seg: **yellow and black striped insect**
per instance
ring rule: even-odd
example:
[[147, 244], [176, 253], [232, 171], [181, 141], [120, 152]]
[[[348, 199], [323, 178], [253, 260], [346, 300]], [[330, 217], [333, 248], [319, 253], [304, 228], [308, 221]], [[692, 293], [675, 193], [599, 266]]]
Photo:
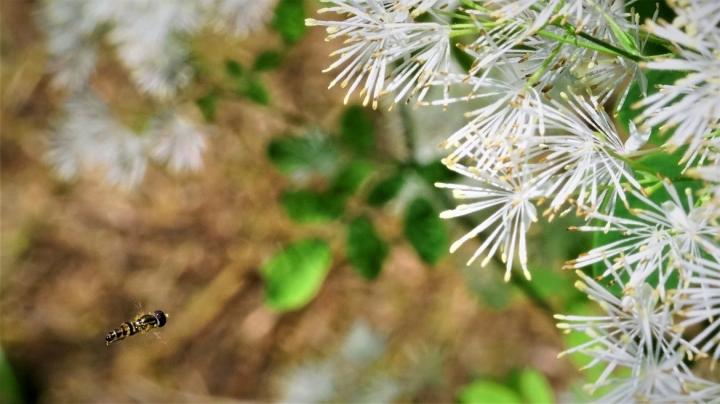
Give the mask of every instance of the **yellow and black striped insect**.
[[106, 346], [108, 346], [112, 343], [126, 338], [139, 333], [143, 333], [155, 328], [163, 327], [166, 323], [169, 316], [163, 311], [158, 310], [151, 313], [141, 314], [131, 321], [122, 323], [119, 328], [114, 329], [107, 334], [105, 338]]

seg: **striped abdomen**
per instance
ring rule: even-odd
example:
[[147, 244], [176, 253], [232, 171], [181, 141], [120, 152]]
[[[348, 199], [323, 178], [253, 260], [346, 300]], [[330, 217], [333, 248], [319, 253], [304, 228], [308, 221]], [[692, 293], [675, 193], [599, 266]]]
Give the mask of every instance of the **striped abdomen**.
[[129, 336], [136, 334], [138, 331], [137, 327], [131, 322], [123, 322], [120, 327], [113, 330], [109, 332], [106, 336], [105, 340], [107, 345], [109, 345], [113, 342], [121, 340]]

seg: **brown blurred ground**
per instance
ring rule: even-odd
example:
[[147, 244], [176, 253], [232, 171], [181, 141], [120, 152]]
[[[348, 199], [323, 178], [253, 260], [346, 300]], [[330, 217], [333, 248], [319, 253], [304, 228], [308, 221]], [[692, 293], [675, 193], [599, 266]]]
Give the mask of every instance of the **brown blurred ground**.
[[[16, 0], [2, 2], [2, 273], [0, 281], [1, 343], [13, 366], [33, 384], [42, 402], [210, 401], [228, 398], [265, 401], [276, 397], [276, 386], [287, 367], [318, 356], [335, 346], [356, 318], [364, 318], [378, 331], [391, 337], [387, 367], [414, 371], [411, 358], [441, 351], [441, 381], [405, 399], [416, 401], [451, 401], [459, 387], [478, 375], [504, 377], [510, 370], [532, 365], [547, 374], [557, 389], [566, 385], [573, 371], [568, 363], [554, 359], [562, 344], [549, 317], [520, 298], [502, 312], [483, 308], [469, 290], [460, 271], [464, 257], [448, 258], [432, 270], [424, 266], [402, 238], [401, 222], [389, 212], [375, 218], [386, 238], [395, 242], [383, 274], [374, 284], [361, 279], [336, 255], [334, 266], [320, 294], [305, 310], [280, 316], [263, 307], [259, 267], [278, 248], [305, 235], [319, 235], [332, 241], [335, 252], [342, 252], [343, 228], [339, 226], [297, 226], [284, 215], [277, 199], [286, 181], [264, 158], [268, 140], [304, 124], [332, 127], [341, 108], [341, 94], [326, 90], [328, 78], [320, 73], [331, 47], [315, 29], [291, 52], [285, 66], [267, 77], [274, 105], [266, 108], [242, 101], [222, 101], [210, 141], [204, 171], [181, 179], [153, 167], [138, 191], [128, 194], [106, 187], [99, 178], [85, 177], [71, 184], [59, 183], [42, 160], [48, 130], [63, 95], [48, 87], [42, 38], [30, 16], [34, 3]], [[141, 336], [106, 349], [103, 341], [104, 332], [136, 314], [140, 302], [146, 310], [163, 309], [172, 315], [159, 337]], [[203, 53], [219, 67], [228, 55], [247, 63], [256, 52], [280, 43], [272, 33], [258, 33], [250, 40], [235, 42], [216, 36], [202, 43]], [[122, 83], [128, 80], [112, 61], [101, 64], [95, 84], [119, 111], [141, 105], [144, 100]]]

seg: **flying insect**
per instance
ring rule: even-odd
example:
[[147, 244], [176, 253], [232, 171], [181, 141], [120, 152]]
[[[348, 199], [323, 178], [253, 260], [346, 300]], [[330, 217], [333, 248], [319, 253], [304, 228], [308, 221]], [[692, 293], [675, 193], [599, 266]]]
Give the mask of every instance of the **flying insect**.
[[112, 343], [126, 338], [130, 336], [146, 332], [155, 328], [160, 328], [165, 325], [169, 316], [165, 312], [158, 310], [151, 313], [139, 314], [134, 320], [122, 323], [119, 327], [114, 329], [107, 334], [105, 338], [106, 346], [108, 346]]

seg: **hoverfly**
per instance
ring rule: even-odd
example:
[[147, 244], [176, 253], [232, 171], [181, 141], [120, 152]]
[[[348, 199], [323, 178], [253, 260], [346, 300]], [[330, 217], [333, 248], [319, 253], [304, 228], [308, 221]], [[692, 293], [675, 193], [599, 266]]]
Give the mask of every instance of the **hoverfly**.
[[114, 329], [107, 334], [105, 338], [106, 346], [108, 346], [112, 343], [133, 335], [146, 332], [154, 328], [159, 328], [165, 325], [169, 316], [164, 312], [160, 310], [158, 310], [151, 313], [139, 314], [134, 320], [122, 323], [118, 328]]

